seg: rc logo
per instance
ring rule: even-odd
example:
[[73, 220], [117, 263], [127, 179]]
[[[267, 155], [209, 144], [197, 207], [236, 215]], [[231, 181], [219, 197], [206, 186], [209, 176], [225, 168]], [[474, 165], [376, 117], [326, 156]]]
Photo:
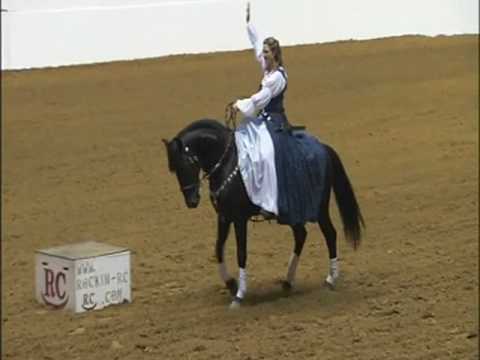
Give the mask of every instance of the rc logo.
[[43, 267], [44, 279], [44, 289], [41, 294], [43, 301], [47, 304], [52, 306], [56, 308], [63, 308], [68, 303], [69, 299], [67, 292], [67, 273], [69, 269], [68, 267], [64, 267], [60, 270], [52, 269], [47, 262], [42, 262]]

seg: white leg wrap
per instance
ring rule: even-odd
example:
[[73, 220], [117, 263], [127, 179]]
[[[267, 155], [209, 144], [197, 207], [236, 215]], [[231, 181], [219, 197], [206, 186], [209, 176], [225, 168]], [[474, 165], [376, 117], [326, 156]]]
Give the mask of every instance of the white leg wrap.
[[228, 273], [226, 266], [224, 262], [220, 263], [219, 262], [218, 267], [220, 276], [224, 283], [231, 279], [231, 277]]
[[241, 299], [243, 299], [245, 296], [247, 289], [247, 276], [246, 269], [244, 269], [240, 268], [239, 273], [239, 281], [238, 288], [236, 296]]
[[299, 262], [299, 256], [294, 253], [293, 253], [290, 258], [289, 260], [286, 280], [291, 284], [289, 285], [293, 285], [295, 281], [297, 267]]
[[329, 273], [327, 277], [326, 282], [332, 285], [335, 285], [335, 283], [339, 275], [338, 263], [337, 258], [332, 258], [334, 259], [330, 259], [330, 264]]

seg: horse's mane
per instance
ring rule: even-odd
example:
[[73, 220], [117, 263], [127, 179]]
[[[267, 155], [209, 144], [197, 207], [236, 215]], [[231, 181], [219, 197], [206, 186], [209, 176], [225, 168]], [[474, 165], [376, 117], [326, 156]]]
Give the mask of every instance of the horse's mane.
[[177, 136], [179, 138], [188, 133], [192, 131], [203, 129], [210, 129], [218, 131], [223, 133], [224, 132], [228, 131], [228, 128], [220, 122], [216, 120], [210, 119], [202, 119], [195, 121], [182, 130], [181, 130]]

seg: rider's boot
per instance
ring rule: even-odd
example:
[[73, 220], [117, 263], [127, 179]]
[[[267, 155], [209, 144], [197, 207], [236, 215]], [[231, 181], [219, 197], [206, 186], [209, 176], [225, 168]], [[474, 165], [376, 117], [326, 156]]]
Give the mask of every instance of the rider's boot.
[[273, 213], [266, 210], [262, 208], [261, 208], [259, 212], [260, 215], [266, 220], [271, 220], [276, 218], [276, 215]]

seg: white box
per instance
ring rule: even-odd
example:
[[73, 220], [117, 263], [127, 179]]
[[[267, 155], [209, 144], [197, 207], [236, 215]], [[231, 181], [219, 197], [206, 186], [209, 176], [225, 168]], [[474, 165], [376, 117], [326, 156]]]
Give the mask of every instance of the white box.
[[131, 301], [131, 281], [130, 250], [102, 243], [91, 241], [82, 243], [62, 246], [36, 251], [36, 298], [40, 303], [49, 305], [55, 308], [63, 308], [78, 312], [102, 309], [107, 306]]

